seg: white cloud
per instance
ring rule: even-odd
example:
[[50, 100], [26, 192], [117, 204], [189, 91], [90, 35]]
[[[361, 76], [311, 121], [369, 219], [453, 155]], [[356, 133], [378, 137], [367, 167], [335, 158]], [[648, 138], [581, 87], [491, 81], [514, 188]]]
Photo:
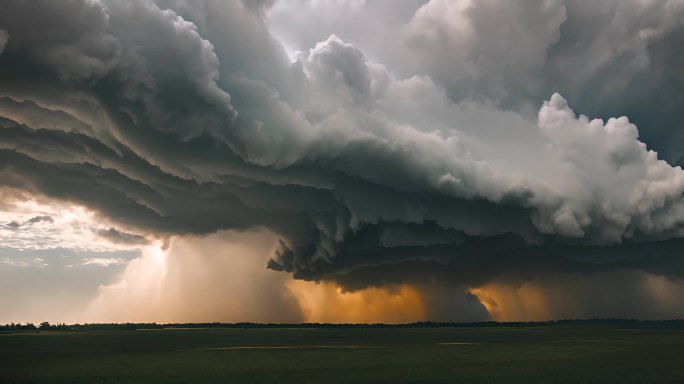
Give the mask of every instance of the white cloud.
[[0, 224], [0, 247], [25, 250], [37, 250], [62, 249], [77, 251], [102, 252], [134, 249], [139, 244], [128, 244], [124, 242], [114, 242], [102, 237], [98, 232], [107, 232], [111, 230], [112, 223], [90, 210], [78, 205], [34, 195], [7, 188], [0, 188], [0, 196], [3, 201], [0, 205], [0, 217], [5, 222]]
[[98, 265], [103, 267], [107, 267], [111, 265], [124, 264], [128, 263], [129, 260], [121, 258], [83, 258], [81, 265]]

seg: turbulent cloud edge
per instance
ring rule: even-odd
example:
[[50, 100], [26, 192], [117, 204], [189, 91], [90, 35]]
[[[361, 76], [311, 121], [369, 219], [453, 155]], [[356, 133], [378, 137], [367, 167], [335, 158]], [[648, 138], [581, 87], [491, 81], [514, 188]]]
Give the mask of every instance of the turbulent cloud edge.
[[[660, 269], [643, 262], [643, 244], [653, 244], [653, 263], [662, 261], [682, 236], [684, 175], [639, 141], [637, 127], [624, 117], [601, 120], [575, 114], [561, 94], [549, 92], [534, 118], [510, 101], [519, 84], [493, 84], [498, 75], [510, 81], [546, 65], [554, 45], [563, 43], [563, 26], [575, 13], [563, 3], [551, 1], [538, 9], [546, 23], [510, 37], [520, 53], [495, 62], [499, 48], [488, 35], [479, 40], [477, 29], [492, 26], [491, 9], [458, 7], [436, 12], [444, 2], [432, 1], [417, 10], [402, 32], [409, 51], [430, 62], [417, 63], [424, 71], [401, 77], [386, 64], [369, 59], [359, 47], [333, 34], [298, 55], [293, 63], [277, 39], [270, 34], [263, 10], [240, 3], [132, 0], [124, 1], [75, 1], [68, 4], [45, 2], [36, 7], [12, 0], [0, 7], [0, 48], [0, 181], [2, 185], [84, 205], [124, 226], [160, 235], [207, 234], [226, 229], [268, 228], [282, 239], [268, 267], [294, 273], [296, 278], [336, 280], [350, 288], [416, 279], [442, 274], [463, 284], [540, 267], [582, 270], [631, 267]], [[445, 32], [455, 56], [434, 60], [434, 37]], [[146, 239], [113, 230], [97, 232], [99, 236], [144, 244]], [[467, 21], [462, 41], [445, 17], [453, 13]], [[440, 63], [460, 63], [459, 73], [447, 78]], [[645, 47], [636, 45], [624, 54], [643, 54]], [[51, 20], [39, 30], [29, 27], [39, 20]], [[663, 37], [675, 26], [648, 34]], [[478, 93], [458, 94], [457, 89], [479, 89]], [[529, 37], [542, 37], [526, 46]]]

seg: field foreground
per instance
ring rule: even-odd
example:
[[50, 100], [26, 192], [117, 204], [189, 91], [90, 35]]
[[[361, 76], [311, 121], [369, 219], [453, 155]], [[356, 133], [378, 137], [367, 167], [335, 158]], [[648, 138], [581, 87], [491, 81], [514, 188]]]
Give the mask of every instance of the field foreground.
[[582, 325], [502, 328], [492, 327], [357, 329], [180, 329], [78, 332], [20, 332], [0, 335], [0, 383], [364, 383], [524, 383], [533, 382], [556, 383], [625, 383], [684, 382], [684, 330], [671, 330]]

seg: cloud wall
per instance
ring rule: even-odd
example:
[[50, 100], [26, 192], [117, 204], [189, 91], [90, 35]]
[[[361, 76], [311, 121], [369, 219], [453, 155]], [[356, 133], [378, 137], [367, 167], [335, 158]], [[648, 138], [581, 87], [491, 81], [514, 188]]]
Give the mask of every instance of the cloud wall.
[[[473, 299], [467, 290], [501, 279], [514, 283], [556, 274], [590, 274], [629, 270], [679, 279], [683, 271], [679, 253], [684, 219], [684, 174], [678, 165], [681, 121], [681, 55], [663, 53], [684, 37], [680, 20], [684, 9], [679, 2], [500, 2], [439, 1], [407, 3], [395, 9], [389, 2], [244, 2], [158, 0], [27, 2], [8, 0], [0, 8], [0, 186], [88, 207], [123, 229], [101, 229], [98, 235], [113, 242], [144, 246], [148, 239], [262, 229], [276, 236], [268, 267], [307, 281], [328, 281], [350, 291], [393, 286], [449, 285], [466, 308]], [[212, 252], [199, 245], [183, 247], [200, 270]], [[295, 20], [315, 17], [330, 21], [297, 28]], [[233, 269], [230, 258], [224, 259], [226, 272]], [[483, 307], [475, 300], [474, 314]]]

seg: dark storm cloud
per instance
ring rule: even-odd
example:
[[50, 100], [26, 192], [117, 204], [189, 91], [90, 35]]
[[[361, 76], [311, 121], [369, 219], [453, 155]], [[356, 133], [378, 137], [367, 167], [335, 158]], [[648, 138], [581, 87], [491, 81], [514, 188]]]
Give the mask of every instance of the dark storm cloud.
[[[588, 3], [528, 2], [499, 4], [432, 1], [419, 8], [412, 17], [398, 16], [393, 23], [402, 35], [373, 57], [407, 58], [397, 73], [342, 37], [328, 35], [297, 56], [294, 64], [268, 28], [268, 3], [165, 0], [28, 2], [10, 0], [0, 4], [0, 98], [0, 184], [83, 204], [144, 235], [207, 234], [220, 230], [265, 227], [283, 238], [269, 268], [291, 272], [298, 278], [335, 280], [349, 289], [403, 282], [425, 283], [437, 277], [464, 287], [504, 276], [520, 280], [559, 270], [581, 273], [615, 269], [638, 269], [679, 276], [684, 272], [675, 254], [684, 225], [684, 172], [661, 160], [638, 139], [637, 128], [625, 118], [600, 121], [577, 115], [556, 91], [568, 92], [571, 102], [601, 116], [607, 111], [631, 115], [630, 106], [648, 129], [658, 114], [670, 132], [681, 114], [678, 56], [665, 54], [667, 46], [681, 40], [681, 7], [669, 4], [604, 3], [596, 11], [620, 16], [613, 26], [597, 23]], [[662, 71], [655, 84], [670, 84], [672, 92], [641, 85], [655, 70]], [[145, 239], [112, 229], [99, 235], [124, 241]], [[638, 104], [629, 87], [644, 89], [656, 101]], [[578, 50], [588, 65], [573, 65]], [[410, 77], [395, 74], [418, 68]], [[659, 142], [648, 144], [670, 152]]]
[[9, 36], [6, 31], [2, 30], [0, 30], [0, 53], [2, 53], [9, 38]]

